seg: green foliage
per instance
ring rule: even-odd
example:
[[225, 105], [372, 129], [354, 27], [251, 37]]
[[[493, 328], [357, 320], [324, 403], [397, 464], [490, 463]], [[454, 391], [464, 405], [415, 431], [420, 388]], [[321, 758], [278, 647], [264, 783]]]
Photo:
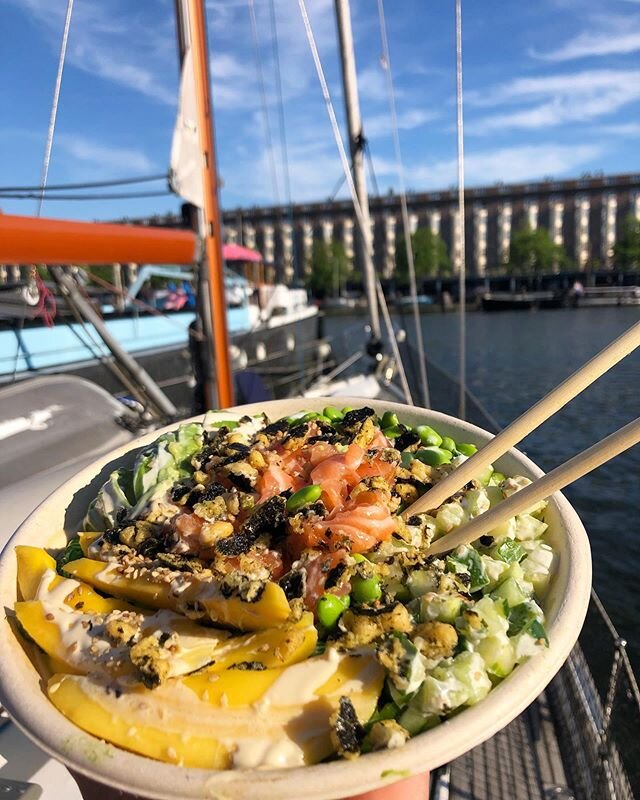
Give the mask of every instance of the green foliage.
[[615, 246], [614, 251], [615, 266], [626, 269], [636, 270], [640, 269], [640, 220], [636, 218], [634, 214], [630, 214], [622, 221], [621, 234]]
[[[451, 273], [451, 264], [445, 243], [439, 235], [434, 233], [427, 227], [422, 227], [417, 229], [411, 238], [414, 257], [414, 266], [417, 279], [430, 276], [443, 275]], [[396, 265], [395, 278], [399, 285], [407, 285], [409, 280], [408, 258], [402, 230], [400, 230], [396, 251]]]
[[548, 231], [543, 228], [533, 229], [526, 223], [512, 235], [510, 250], [509, 270], [513, 272], [537, 274], [549, 272], [553, 272], [556, 267], [568, 266], [568, 259], [562, 246], [554, 244]]
[[321, 298], [339, 295], [347, 280], [351, 278], [353, 273], [352, 267], [348, 258], [343, 244], [337, 240], [327, 244], [324, 240], [314, 240], [311, 257], [311, 271], [305, 280], [306, 286], [315, 297]]

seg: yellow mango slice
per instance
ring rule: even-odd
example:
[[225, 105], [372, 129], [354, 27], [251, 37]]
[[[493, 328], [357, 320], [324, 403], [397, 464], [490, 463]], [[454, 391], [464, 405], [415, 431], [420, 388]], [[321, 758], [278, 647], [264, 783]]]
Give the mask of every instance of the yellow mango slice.
[[80, 546], [84, 555], [87, 556], [89, 555], [89, 546], [98, 538], [103, 535], [102, 532], [96, 531], [80, 531], [78, 535]]
[[17, 570], [17, 579], [21, 597], [25, 600], [42, 599], [46, 597], [51, 601], [84, 611], [105, 614], [115, 610], [129, 610], [133, 607], [124, 601], [111, 598], [103, 598], [85, 583], [67, 579], [57, 574], [55, 560], [44, 549], [30, 546], [16, 546]]
[[98, 676], [55, 675], [49, 682], [48, 693], [53, 704], [74, 723], [86, 731], [127, 749], [161, 760], [192, 767], [213, 768], [270, 766], [277, 767], [316, 763], [332, 753], [329, 720], [343, 695], [349, 696], [361, 721], [368, 719], [375, 708], [385, 674], [372, 655], [348, 656], [333, 652], [284, 668], [250, 671], [231, 669], [204, 679], [201, 674], [175, 680], [153, 691], [132, 687], [125, 681], [111, 682]]
[[150, 570], [140, 569], [136, 577], [125, 575], [119, 565], [83, 558], [69, 563], [64, 567], [66, 572], [100, 590], [154, 608], [172, 609], [181, 613], [197, 605], [212, 621], [243, 630], [258, 630], [276, 626], [286, 621], [290, 614], [290, 607], [282, 588], [275, 583], [269, 582], [258, 600], [251, 603], [236, 597], [225, 598], [215, 586], [198, 579], [197, 575], [185, 575], [170, 584], [159, 578], [155, 578]]

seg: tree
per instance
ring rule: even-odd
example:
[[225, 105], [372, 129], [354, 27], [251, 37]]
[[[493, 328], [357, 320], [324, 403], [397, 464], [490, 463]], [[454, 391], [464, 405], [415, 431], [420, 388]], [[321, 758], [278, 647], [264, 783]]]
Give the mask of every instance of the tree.
[[509, 266], [510, 271], [537, 274], [548, 272], [553, 272], [556, 267], [566, 265], [568, 260], [563, 247], [553, 242], [548, 231], [543, 228], [533, 229], [526, 223], [514, 233], [511, 240]]
[[305, 284], [314, 296], [321, 299], [327, 296], [337, 296], [347, 280], [352, 274], [352, 268], [346, 253], [344, 246], [341, 242], [335, 241], [328, 243], [323, 240], [314, 240], [311, 255], [311, 270], [305, 280]]
[[[429, 227], [420, 227], [412, 235], [411, 239], [413, 251], [416, 279], [433, 276], [451, 273], [451, 263], [447, 251], [446, 244], [438, 234], [433, 233]], [[401, 231], [396, 250], [396, 265], [395, 278], [399, 285], [407, 285], [409, 281], [409, 274], [408, 261], [403, 231]]]
[[615, 266], [628, 269], [636, 270], [640, 269], [640, 219], [636, 218], [634, 214], [630, 214], [622, 221], [621, 234], [614, 248], [614, 252]]

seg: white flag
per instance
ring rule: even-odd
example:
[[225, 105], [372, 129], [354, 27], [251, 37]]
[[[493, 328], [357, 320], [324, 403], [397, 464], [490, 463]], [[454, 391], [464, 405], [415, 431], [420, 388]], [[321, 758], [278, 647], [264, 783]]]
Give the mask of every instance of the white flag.
[[199, 208], [203, 207], [203, 194], [201, 160], [202, 160], [198, 132], [192, 52], [188, 48], [183, 59], [177, 118], [172, 141], [170, 171], [170, 185], [173, 191], [181, 197]]

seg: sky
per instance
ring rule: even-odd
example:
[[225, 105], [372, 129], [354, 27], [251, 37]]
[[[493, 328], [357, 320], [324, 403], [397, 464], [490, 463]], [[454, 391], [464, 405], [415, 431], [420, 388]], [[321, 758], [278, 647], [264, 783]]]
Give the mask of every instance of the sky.
[[[640, 171], [640, 0], [537, 0], [530, 2], [463, 0], [463, 47], [466, 183], [476, 186], [598, 173]], [[49, 176], [50, 184], [164, 174], [168, 168], [179, 83], [173, 0], [75, 0]], [[254, 0], [257, 23], [257, 51], [252, 34], [248, 0], [206, 0], [222, 208], [269, 205], [286, 200], [269, 0]], [[456, 183], [455, 30], [453, 0], [384, 0], [406, 187], [414, 191], [446, 189]], [[0, 0], [0, 186], [37, 185], [39, 181], [67, 0]], [[275, 0], [291, 191], [294, 202], [321, 200], [331, 197], [343, 173], [296, 1]], [[368, 182], [384, 193], [401, 185], [393, 144], [376, 0], [352, 0], [352, 20], [364, 127], [373, 160]], [[142, 199], [44, 202], [42, 215], [73, 219], [112, 219], [178, 211], [181, 200], [169, 195]], [[341, 130], [344, 126], [333, 0], [306, 0]], [[35, 214], [36, 201], [0, 199], [4, 213]], [[260, 55], [272, 148], [268, 144], [256, 54]], [[163, 189], [163, 181], [139, 188]]]

